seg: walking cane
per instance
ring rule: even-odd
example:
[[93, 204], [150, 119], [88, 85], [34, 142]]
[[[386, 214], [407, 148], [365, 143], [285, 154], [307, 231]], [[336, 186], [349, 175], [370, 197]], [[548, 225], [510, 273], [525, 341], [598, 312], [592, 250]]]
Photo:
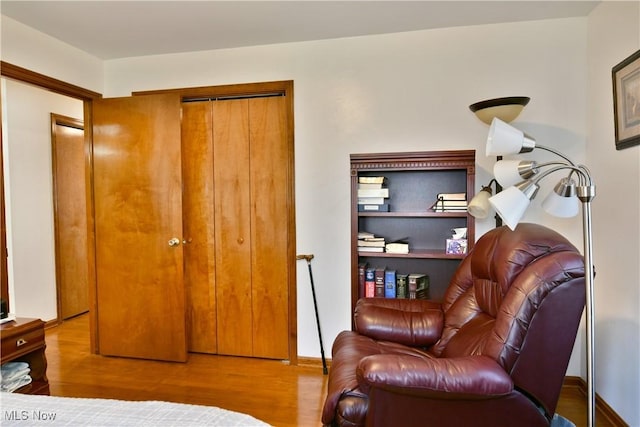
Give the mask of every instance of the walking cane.
[[298, 260], [305, 259], [307, 262], [313, 299], [315, 313], [318, 332], [319, 337], [320, 347], [323, 369], [323, 374], [327, 376], [328, 372], [323, 346], [323, 342], [321, 332], [317, 303], [312, 272], [311, 261], [314, 257], [313, 253], [308, 255], [299, 255], [295, 258]]

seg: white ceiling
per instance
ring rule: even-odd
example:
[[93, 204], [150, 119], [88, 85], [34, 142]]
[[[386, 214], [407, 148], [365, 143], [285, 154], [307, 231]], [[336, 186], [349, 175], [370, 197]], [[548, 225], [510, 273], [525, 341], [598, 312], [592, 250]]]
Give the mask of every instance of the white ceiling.
[[549, 1], [485, 1], [479, 0], [463, 1], [254, 1], [19, 1], [1, 0], [0, 12], [4, 15], [105, 60], [118, 58], [272, 44], [450, 27], [531, 20], [587, 16], [600, 1], [555, 0]]

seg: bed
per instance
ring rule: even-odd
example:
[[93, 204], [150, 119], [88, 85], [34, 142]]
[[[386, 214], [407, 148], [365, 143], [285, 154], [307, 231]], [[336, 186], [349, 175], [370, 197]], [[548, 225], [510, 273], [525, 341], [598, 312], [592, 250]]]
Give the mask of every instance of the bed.
[[102, 426], [137, 427], [143, 426], [164, 427], [174, 426], [185, 427], [222, 426], [226, 427], [237, 426], [267, 426], [269, 425], [248, 415], [215, 407], [156, 401], [127, 401], [107, 399], [78, 398], [32, 395], [0, 392], [0, 425], [5, 426], [18, 426], [23, 427], [36, 425], [98, 427]]

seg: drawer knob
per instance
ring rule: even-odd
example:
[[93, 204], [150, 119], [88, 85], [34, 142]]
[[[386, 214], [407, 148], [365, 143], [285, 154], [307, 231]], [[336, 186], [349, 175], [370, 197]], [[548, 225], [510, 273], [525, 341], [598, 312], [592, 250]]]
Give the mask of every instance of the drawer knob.
[[22, 346], [26, 344], [27, 344], [28, 341], [22, 338], [21, 338], [16, 341], [17, 348], [18, 347]]

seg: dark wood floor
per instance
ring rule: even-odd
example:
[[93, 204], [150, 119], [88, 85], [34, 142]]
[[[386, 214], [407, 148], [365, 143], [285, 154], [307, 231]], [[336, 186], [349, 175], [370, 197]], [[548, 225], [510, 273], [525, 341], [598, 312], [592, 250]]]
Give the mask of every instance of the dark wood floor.
[[[192, 354], [186, 364], [98, 356], [89, 352], [89, 335], [88, 316], [84, 315], [48, 329], [46, 333], [48, 368], [51, 395], [62, 396], [110, 398], [129, 400], [161, 400], [214, 406], [249, 414], [277, 427], [320, 426], [320, 416], [326, 390], [326, 378], [319, 363], [315, 366], [292, 366], [276, 361], [232, 357]], [[586, 408], [585, 399], [578, 387], [564, 387], [557, 412], [580, 427], [586, 426]], [[598, 418], [597, 427], [609, 427], [613, 425]]]

